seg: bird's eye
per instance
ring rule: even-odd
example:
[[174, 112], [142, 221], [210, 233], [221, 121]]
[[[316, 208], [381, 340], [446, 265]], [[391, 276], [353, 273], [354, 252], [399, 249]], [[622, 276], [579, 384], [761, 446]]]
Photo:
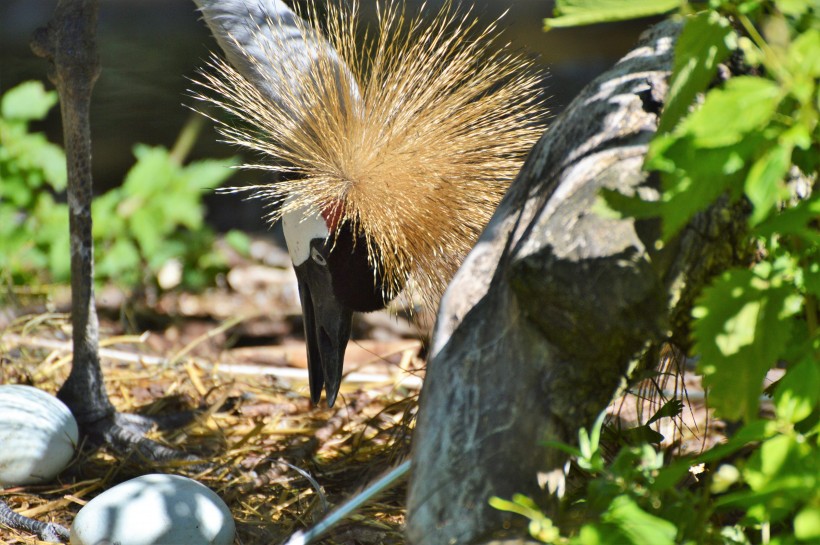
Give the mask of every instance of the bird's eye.
[[327, 262], [325, 258], [319, 251], [317, 248], [313, 247], [311, 250], [311, 257], [318, 265], [323, 266], [327, 266]]

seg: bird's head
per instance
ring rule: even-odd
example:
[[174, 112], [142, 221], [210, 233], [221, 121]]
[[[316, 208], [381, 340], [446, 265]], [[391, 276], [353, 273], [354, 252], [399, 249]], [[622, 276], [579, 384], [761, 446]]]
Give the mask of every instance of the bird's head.
[[[530, 149], [544, 131], [541, 79], [529, 59], [514, 54], [498, 41], [498, 25], [486, 25], [448, 0], [431, 18], [426, 8], [411, 17], [400, 0], [379, 2], [377, 31], [364, 30], [359, 23], [358, 2], [329, 3], [319, 11], [314, 0], [308, 0], [308, 22], [297, 16], [280, 0], [196, 0], [230, 62], [215, 58], [197, 83], [203, 91], [193, 97], [227, 115], [216, 121], [225, 140], [262, 157], [258, 163], [246, 166], [284, 173], [276, 183], [238, 188], [277, 204], [270, 219], [283, 218], [286, 241], [296, 270], [305, 323], [312, 400], [317, 403], [324, 387], [330, 406], [337, 396], [353, 312], [379, 309], [407, 285], [413, 287], [413, 299], [434, 310], [446, 286], [483, 229]], [[319, 22], [317, 11], [327, 12]]]
[[350, 336], [353, 312], [369, 312], [383, 308], [389, 300], [388, 292], [378, 268], [369, 257], [368, 245], [363, 234], [357, 234], [351, 222], [342, 219], [341, 205], [332, 205], [321, 211], [305, 207], [285, 211], [282, 217], [284, 234], [297, 278], [304, 319], [311, 397], [314, 404], [318, 403], [324, 386], [328, 405], [333, 406], [340, 387], [345, 350]]

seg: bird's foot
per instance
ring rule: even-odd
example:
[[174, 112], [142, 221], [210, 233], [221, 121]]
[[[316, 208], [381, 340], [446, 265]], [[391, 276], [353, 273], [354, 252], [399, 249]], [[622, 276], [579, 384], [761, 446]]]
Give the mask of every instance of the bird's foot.
[[56, 523], [47, 523], [35, 520], [16, 513], [4, 502], [0, 499], [0, 524], [14, 529], [28, 532], [37, 535], [40, 540], [55, 543], [63, 543], [69, 540], [70, 534], [68, 529]]
[[81, 423], [81, 430], [89, 445], [96, 447], [105, 446], [112, 449], [116, 454], [126, 457], [135, 457], [150, 462], [170, 462], [174, 461], [193, 462], [199, 460], [194, 455], [188, 454], [147, 438], [146, 434], [154, 428], [165, 429], [170, 429], [184, 426], [192, 420], [194, 413], [189, 411], [158, 416], [147, 416], [116, 412], [105, 417], [91, 422]]

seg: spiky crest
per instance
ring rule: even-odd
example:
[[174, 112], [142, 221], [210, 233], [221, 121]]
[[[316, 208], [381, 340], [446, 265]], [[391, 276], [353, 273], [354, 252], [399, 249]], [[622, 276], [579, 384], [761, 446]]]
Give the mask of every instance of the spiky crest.
[[[448, 1], [429, 23], [420, 16], [409, 20], [397, 1], [378, 3], [378, 34], [357, 35], [358, 3], [343, 8], [328, 6], [325, 25], [320, 27], [314, 4], [308, 10], [308, 23], [298, 24], [304, 42], [316, 45], [309, 62], [273, 51], [268, 44], [269, 58], [263, 62], [248, 54], [248, 60], [267, 81], [256, 86], [224, 61], [214, 56], [197, 83], [207, 91], [193, 96], [228, 113], [233, 121], [217, 121], [225, 141], [261, 154], [266, 162], [245, 167], [290, 173], [290, 179], [269, 185], [234, 188], [283, 205], [270, 215], [275, 221], [286, 211], [307, 207], [319, 210], [341, 205], [343, 219], [366, 237], [370, 256], [384, 273], [391, 296], [401, 289], [406, 277], [412, 278], [425, 303], [436, 306], [446, 285], [480, 234], [528, 152], [544, 130], [545, 109], [539, 98], [540, 78], [529, 61], [509, 53], [509, 46], [494, 50], [499, 31], [495, 22], [482, 31], [469, 13], [459, 15]], [[264, 93], [265, 86], [276, 89], [279, 96]]]

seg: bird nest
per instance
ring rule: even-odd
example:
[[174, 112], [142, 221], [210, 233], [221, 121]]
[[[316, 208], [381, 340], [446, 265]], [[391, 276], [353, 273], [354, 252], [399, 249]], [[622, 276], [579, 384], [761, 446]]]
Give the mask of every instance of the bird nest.
[[[185, 453], [195, 454], [208, 463], [196, 465], [180, 462], [160, 466], [138, 458], [118, 455], [104, 448], [83, 448], [54, 483], [0, 489], [0, 497], [19, 513], [43, 521], [70, 526], [79, 509], [97, 495], [120, 482], [142, 474], [160, 472], [183, 475], [196, 479], [215, 491], [229, 506], [237, 525], [236, 543], [247, 545], [279, 543], [297, 530], [310, 526], [334, 506], [407, 455], [417, 407], [421, 342], [414, 340], [397, 341], [371, 359], [382, 371], [360, 371], [345, 384], [334, 409], [309, 405], [306, 370], [220, 361], [226, 352], [211, 357], [195, 356], [197, 345], [214, 336], [208, 330], [169, 357], [151, 350], [146, 337], [114, 336], [104, 329], [100, 352], [108, 393], [118, 411], [148, 415], [193, 414], [190, 424], [174, 429], [151, 431], [150, 438]], [[68, 375], [71, 360], [69, 324], [66, 315], [43, 314], [21, 318], [0, 328], [0, 384], [21, 383], [55, 393]], [[381, 495], [335, 529], [320, 543], [402, 543], [405, 485], [401, 485]], [[32, 536], [2, 528], [0, 544], [41, 543]]]

